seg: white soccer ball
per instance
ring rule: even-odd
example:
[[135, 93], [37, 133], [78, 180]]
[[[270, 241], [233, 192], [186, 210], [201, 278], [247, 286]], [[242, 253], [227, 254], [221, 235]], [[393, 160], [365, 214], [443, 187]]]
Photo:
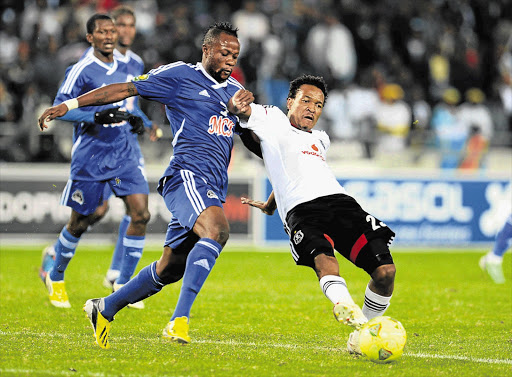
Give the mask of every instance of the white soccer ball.
[[374, 318], [369, 321], [361, 328], [359, 341], [362, 354], [371, 361], [377, 363], [388, 363], [396, 360], [401, 357], [407, 339], [406, 332], [402, 324], [397, 320], [387, 316], [380, 316]]

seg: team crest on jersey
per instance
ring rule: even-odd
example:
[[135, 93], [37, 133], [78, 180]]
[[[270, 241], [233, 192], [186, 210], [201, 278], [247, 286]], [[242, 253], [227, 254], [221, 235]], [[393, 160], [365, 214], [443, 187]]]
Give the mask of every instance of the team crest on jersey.
[[207, 197], [211, 199], [218, 199], [218, 197], [212, 190], [208, 190], [207, 193]]
[[143, 81], [148, 79], [149, 75], [147, 74], [143, 74], [141, 75], [140, 75], [136, 77], [134, 77], [132, 81]]
[[231, 137], [233, 134], [233, 130], [236, 124], [232, 120], [226, 117], [214, 115], [209, 118], [209, 123], [208, 134], [215, 134], [220, 136]]
[[295, 232], [293, 238], [293, 242], [297, 245], [303, 240], [304, 236], [303, 232], [300, 230]]
[[83, 205], [84, 201], [83, 193], [82, 191], [77, 189], [73, 194], [72, 193], [71, 199], [81, 205]]

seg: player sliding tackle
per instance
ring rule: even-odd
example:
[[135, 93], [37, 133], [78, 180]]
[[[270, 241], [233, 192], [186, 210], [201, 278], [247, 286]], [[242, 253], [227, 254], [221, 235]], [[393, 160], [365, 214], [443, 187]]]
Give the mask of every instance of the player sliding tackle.
[[[255, 139], [259, 141], [268, 176], [274, 189], [266, 202], [242, 198], [242, 203], [251, 205], [270, 215], [277, 209], [289, 236], [292, 256], [297, 264], [311, 267], [316, 272], [322, 291], [334, 305], [334, 314], [337, 320], [356, 328], [350, 335], [347, 345], [350, 352], [360, 353], [358, 331], [367, 320], [383, 315], [389, 305], [394, 286], [395, 266], [388, 247], [395, 235], [383, 222], [363, 210], [338, 182], [326, 162], [326, 154], [330, 141], [327, 133], [313, 129], [321, 115], [327, 96], [326, 84], [321, 77], [301, 76], [291, 82], [287, 102], [287, 116], [276, 107], [252, 104], [247, 108], [235, 98], [227, 108], [240, 117], [242, 127], [251, 130]], [[365, 293], [365, 300], [362, 310], [352, 299], [345, 281], [339, 274], [339, 268], [334, 249], [358, 267], [364, 269], [371, 277]]]
[[230, 161], [235, 125], [239, 118], [227, 112], [227, 106], [232, 97], [236, 96], [237, 105], [242, 112], [253, 100], [254, 96], [230, 76], [238, 58], [240, 47], [236, 30], [226, 23], [211, 25], [205, 34], [202, 49], [202, 61], [194, 65], [177, 62], [160, 67], [127, 83], [108, 85], [67, 101], [44, 111], [39, 120], [39, 126], [44, 129], [47, 122], [65, 114], [68, 110], [78, 107], [116, 102], [131, 96], [138, 95], [164, 104], [174, 136], [173, 145], [173, 156], [159, 183], [158, 189], [172, 215], [168, 228], [162, 256], [159, 260], [144, 268], [132, 279], [117, 291], [104, 298], [88, 300], [84, 307], [93, 327], [97, 343], [103, 348], [109, 348], [108, 338], [111, 324], [116, 313], [127, 305], [144, 299], [160, 291], [163, 286], [183, 279], [180, 296], [170, 321], [163, 331], [164, 338], [183, 343], [189, 343], [191, 339], [188, 334], [191, 307], [229, 237], [229, 225], [222, 208], [227, 191], [227, 168]]

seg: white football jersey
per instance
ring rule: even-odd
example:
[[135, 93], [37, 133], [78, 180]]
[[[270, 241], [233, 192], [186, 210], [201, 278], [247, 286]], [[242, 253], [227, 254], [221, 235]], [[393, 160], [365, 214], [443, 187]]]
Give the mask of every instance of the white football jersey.
[[280, 217], [284, 224], [287, 212], [299, 204], [310, 201], [320, 197], [340, 193], [347, 194], [346, 190], [339, 183], [326, 162], [326, 152], [330, 145], [329, 136], [323, 131], [312, 130], [311, 132], [302, 131], [292, 126], [287, 116], [278, 107], [251, 104], [252, 113], [248, 121], [242, 121], [240, 126], [250, 129], [259, 137], [264, 161], [268, 176], [273, 188]]

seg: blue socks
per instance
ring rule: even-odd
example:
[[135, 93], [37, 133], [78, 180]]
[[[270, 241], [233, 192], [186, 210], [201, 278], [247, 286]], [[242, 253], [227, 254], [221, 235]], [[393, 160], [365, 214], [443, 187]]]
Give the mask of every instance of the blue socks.
[[107, 297], [104, 298], [104, 309], [100, 312], [107, 320], [112, 321], [115, 314], [130, 303], [135, 303], [153, 295], [161, 290], [164, 285], [165, 285], [156, 273], [156, 262], [153, 262], [152, 264], [143, 268], [134, 278], [129, 281], [121, 288]]
[[54, 247], [55, 251], [55, 259], [53, 267], [50, 272], [50, 279], [53, 281], [59, 281], [64, 280], [64, 273], [70, 261], [74, 255], [77, 246], [80, 239], [70, 234], [67, 230], [66, 226], [64, 226]]
[[214, 240], [207, 238], [202, 238], [195, 244], [187, 258], [185, 273], [183, 278], [183, 282], [178, 302], [172, 316], [171, 321], [178, 317], [184, 316], [190, 318], [190, 311], [196, 297], [214, 265], [223, 247]]
[[138, 236], [126, 235], [123, 239], [123, 243], [124, 253], [119, 277], [116, 281], [117, 284], [126, 284], [130, 280], [141, 257], [145, 241], [145, 236]]
[[493, 247], [492, 252], [495, 256], [502, 257], [510, 246], [512, 241], [512, 215], [505, 223], [504, 225], [497, 234], [495, 242]]
[[123, 240], [126, 234], [127, 229], [131, 220], [131, 217], [127, 215], [124, 215], [121, 222], [119, 226], [117, 243], [116, 244], [112, 258], [111, 264], [109, 270], [115, 270], [120, 271], [121, 269], [123, 258], [124, 253]]

